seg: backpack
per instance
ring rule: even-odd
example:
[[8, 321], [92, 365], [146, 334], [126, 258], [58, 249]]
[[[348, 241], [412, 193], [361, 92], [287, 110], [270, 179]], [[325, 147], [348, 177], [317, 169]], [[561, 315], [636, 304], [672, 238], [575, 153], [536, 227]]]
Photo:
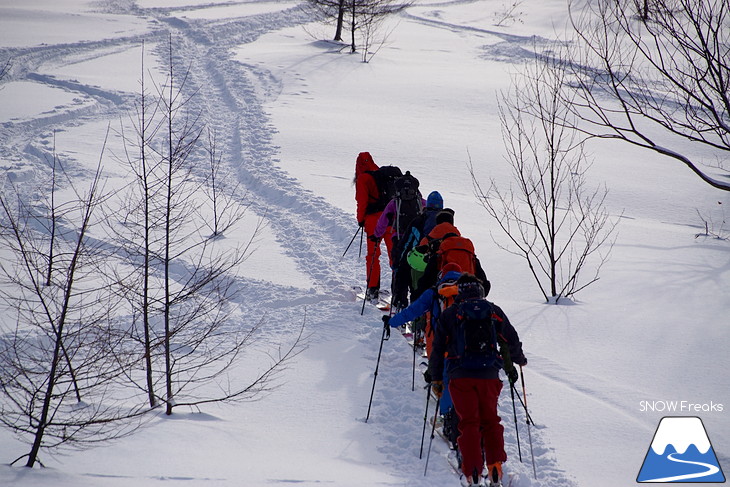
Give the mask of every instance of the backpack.
[[483, 299], [470, 299], [457, 304], [457, 318], [456, 347], [458, 366], [470, 370], [481, 370], [496, 367], [501, 368], [503, 363], [499, 353], [497, 332], [494, 323], [491, 303]]
[[396, 166], [382, 166], [375, 170], [365, 172], [372, 176], [377, 186], [379, 195], [377, 200], [368, 204], [366, 211], [367, 214], [382, 212], [390, 200], [394, 198], [396, 193], [395, 181], [403, 175], [400, 169]]
[[[453, 304], [458, 293], [458, 289], [456, 283], [456, 279], [448, 279], [436, 286], [436, 294], [441, 312]], [[427, 353], [430, 357], [433, 343], [432, 337], [434, 332], [434, 327], [439, 325], [433, 322], [436, 321], [433, 313], [430, 311], [426, 313], [428, 325], [426, 331], [426, 337]]]
[[[429, 233], [435, 225], [435, 215], [442, 210], [425, 207], [419, 214], [414, 217], [404, 234], [400, 234], [401, 238], [399, 239], [398, 246], [394, 255], [399, 256], [399, 263], [401, 258], [406, 257], [410, 263], [411, 255], [419, 244], [423, 237]], [[425, 251], [418, 251], [420, 257], [422, 258]], [[418, 270], [422, 271], [425, 269], [425, 261], [423, 267]], [[417, 266], [411, 265], [415, 270]]]
[[412, 221], [421, 213], [422, 207], [422, 198], [418, 189], [419, 185], [418, 179], [411, 175], [408, 170], [403, 176], [395, 180], [395, 193], [394, 197], [396, 201], [396, 215], [393, 227], [397, 235], [401, 236], [405, 236], [407, 230]]
[[453, 263], [458, 264], [464, 273], [476, 274], [476, 258], [473, 244], [470, 239], [456, 235], [451, 234], [446, 236], [440, 241], [436, 254], [438, 259], [437, 264], [439, 270], [443, 268], [447, 263]]

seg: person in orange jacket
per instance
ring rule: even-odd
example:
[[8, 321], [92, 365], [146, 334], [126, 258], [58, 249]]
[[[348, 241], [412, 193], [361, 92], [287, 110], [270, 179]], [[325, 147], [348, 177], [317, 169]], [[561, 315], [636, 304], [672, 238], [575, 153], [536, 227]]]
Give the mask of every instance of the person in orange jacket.
[[[443, 263], [439, 257], [439, 249], [443, 241], [452, 236], [461, 237], [461, 233], [454, 225], [454, 215], [453, 210], [447, 208], [443, 210], [437, 215], [436, 220], [437, 224], [428, 235], [421, 240], [421, 245], [428, 245], [429, 249], [428, 260], [424, 272], [419, 280], [417, 288], [414, 292], [416, 300], [424, 290], [433, 286], [436, 282]], [[478, 258], [472, 252], [470, 262], [472, 269], [460, 264], [463, 272], [474, 273], [483, 283], [487, 283], [487, 277]]]
[[[378, 167], [369, 152], [360, 152], [356, 160], [355, 173], [355, 198], [357, 205], [357, 217], [358, 225], [362, 227], [367, 237], [367, 254], [366, 258], [367, 288], [366, 298], [370, 300], [377, 299], [379, 294], [381, 273], [380, 260], [380, 240], [374, 236], [376, 225], [382, 213], [382, 209], [373, 211], [372, 205], [379, 201], [380, 194], [375, 179], [370, 172], [376, 171]], [[389, 258], [392, 266], [392, 230], [390, 226], [382, 237], [385, 242]]]

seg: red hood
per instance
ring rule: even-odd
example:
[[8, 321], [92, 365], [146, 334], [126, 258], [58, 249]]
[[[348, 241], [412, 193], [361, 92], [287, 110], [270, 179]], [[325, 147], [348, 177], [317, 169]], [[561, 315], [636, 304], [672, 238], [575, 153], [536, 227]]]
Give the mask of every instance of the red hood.
[[356, 169], [355, 167], [356, 178], [366, 171], [370, 171], [377, 170], [378, 168], [369, 152], [361, 152], [358, 156], [356, 162]]

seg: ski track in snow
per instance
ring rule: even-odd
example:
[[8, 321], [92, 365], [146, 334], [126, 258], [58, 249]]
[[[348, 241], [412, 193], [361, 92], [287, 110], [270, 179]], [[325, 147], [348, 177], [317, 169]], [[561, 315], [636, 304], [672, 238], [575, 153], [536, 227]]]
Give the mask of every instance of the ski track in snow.
[[[363, 265], [351, 257], [339, 259], [354, 227], [354, 219], [307, 189], [276, 166], [278, 149], [272, 143], [273, 126], [261, 105], [281, 92], [280, 82], [271, 73], [233, 60], [234, 49], [268, 32], [309, 21], [298, 8], [234, 19], [196, 20], [168, 18], [169, 9], [142, 9], [124, 2], [105, 2], [106, 11], [155, 18], [149, 33], [90, 42], [0, 50], [0, 59], [10, 58], [13, 62], [7, 81], [27, 80], [68, 91], [93, 102], [76, 109], [57, 110], [41, 118], [0, 124], [0, 155], [14, 181], [33, 179], [33, 171], [41, 171], [50, 155], [47, 138], [54, 129], [116, 119], [131, 112], [136, 94], [116, 92], [36, 73], [42, 65], [58, 66], [95, 58], [101, 53], [153, 44], [161, 60], [167, 58], [167, 36], [172, 33], [173, 53], [181, 66], [191, 65], [188, 93], [199, 90], [192, 103], [207, 113], [207, 122], [217, 131], [220, 147], [240, 179], [256, 214], [264, 215], [283, 250], [312, 281], [312, 289], [306, 290], [240, 277], [238, 299], [244, 315], [266, 313], [264, 332], [272, 337], [297, 330], [302, 321], [302, 309], [316, 309], [315, 326], [320, 332], [311, 339], [356, 339], [360, 346], [357, 350], [375, 366], [381, 334], [380, 312], [367, 306], [364, 318], [352, 316], [360, 311], [360, 303], [354, 303], [349, 287]], [[422, 477], [424, 463], [418, 459], [425, 404], [421, 364], [416, 373], [416, 390], [411, 392], [412, 350], [396, 332], [384, 347], [369, 423], [380, 443], [380, 449], [393, 471], [402, 471], [410, 485], [445, 485], [454, 483], [454, 476], [443, 457], [449, 453], [447, 445], [437, 437], [433, 442], [428, 477]], [[532, 428], [533, 449], [540, 478], [534, 481], [523, 411], [518, 411], [523, 461], [520, 465], [508, 386], [499, 407], [505, 429], [505, 441], [510, 459], [506, 469], [513, 474], [513, 487], [574, 485], [558, 464], [538, 428]], [[475, 30], [471, 27], [449, 24], [406, 13], [403, 18], [444, 29]], [[498, 35], [517, 49], [536, 40], [480, 30], [481, 34]], [[339, 326], [344, 315], [362, 323], [359, 329]], [[361, 388], [370, 391], [373, 369], [363, 372]], [[425, 459], [431, 428], [427, 428], [423, 454]], [[401, 396], [405, 399], [397, 404], [382, 399]], [[363, 404], [360, 422], [365, 420], [367, 404]], [[430, 402], [429, 415], [433, 414], [434, 402]]]

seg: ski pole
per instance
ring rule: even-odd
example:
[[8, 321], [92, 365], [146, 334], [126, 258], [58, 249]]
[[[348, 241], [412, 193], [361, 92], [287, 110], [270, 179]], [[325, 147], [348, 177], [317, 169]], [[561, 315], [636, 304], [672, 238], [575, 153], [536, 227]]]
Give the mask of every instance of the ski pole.
[[379, 364], [382, 352], [383, 347], [383, 343], [390, 338], [390, 328], [387, 322], [384, 326], [381, 338], [380, 346], [374, 374], [373, 382], [372, 387], [368, 409], [365, 421], [367, 423], [370, 414], [373, 397], [374, 395], [375, 385], [378, 373]]
[[364, 229], [362, 228], [364, 227], [358, 226], [358, 228], [347, 246], [340, 259], [340, 261], [344, 258], [346, 254], [349, 250], [351, 246], [358, 234], [360, 232]]
[[537, 476], [535, 463], [533, 449], [533, 445], [531, 437], [531, 429], [530, 427], [532, 422], [531, 418], [527, 412], [527, 398], [525, 385], [524, 374], [523, 370], [520, 364], [520, 373], [524, 399], [524, 403], [526, 414], [526, 418], [528, 433], [528, 437], [530, 448], [534, 477], [537, 481]]
[[522, 406], [525, 411], [527, 419], [528, 422], [534, 425], [535, 424], [530, 415], [522, 398], [519, 393], [520, 392], [515, 391], [515, 393]]
[[425, 410], [423, 424], [422, 435], [419, 455], [419, 459], [422, 459], [423, 448], [424, 444], [426, 426], [427, 422], [429, 405], [430, 400], [431, 386], [431, 382], [426, 386], [427, 394], [426, 406]]
[[412, 324], [413, 347], [413, 351], [412, 374], [412, 391], [415, 391], [415, 380], [416, 360], [417, 338], [417, 333], [415, 329]]
[[427, 472], [429, 461], [431, 449], [435, 433], [436, 422], [439, 411], [440, 403], [441, 398], [439, 397], [436, 403], [434, 416], [429, 445], [428, 450], [426, 462], [424, 472], [424, 478], [427, 474]]
[[518, 422], [517, 419], [515, 401], [515, 390], [514, 383], [510, 380], [510, 384], [511, 396], [513, 408], [513, 413], [515, 426], [517, 442], [519, 457], [520, 462], [522, 463], [521, 446], [520, 444]]

